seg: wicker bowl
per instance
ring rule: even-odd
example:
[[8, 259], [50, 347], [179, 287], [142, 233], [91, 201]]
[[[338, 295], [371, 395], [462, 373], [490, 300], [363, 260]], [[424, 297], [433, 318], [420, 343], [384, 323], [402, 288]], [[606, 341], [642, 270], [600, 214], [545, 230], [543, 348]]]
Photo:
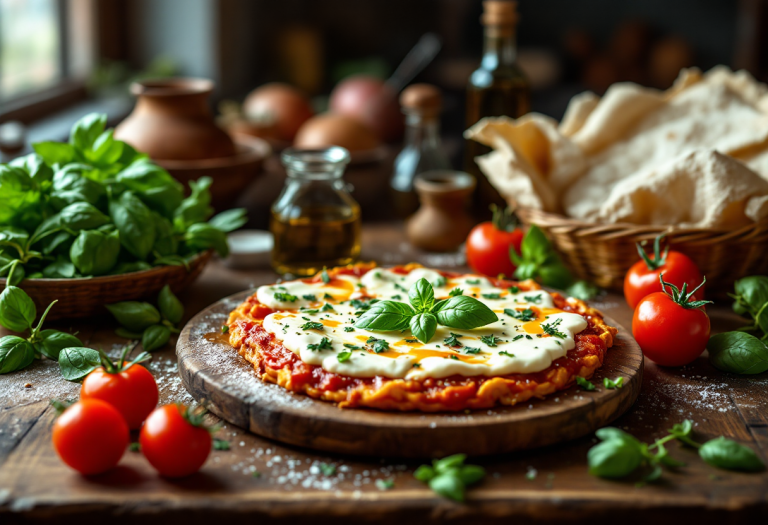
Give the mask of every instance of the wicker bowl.
[[642, 241], [651, 241], [660, 234], [666, 234], [666, 239], [673, 249], [683, 252], [694, 260], [707, 280], [707, 290], [714, 295], [723, 295], [732, 290], [734, 281], [747, 275], [768, 274], [768, 219], [732, 231], [698, 228], [687, 228], [675, 226], [640, 225], [623, 223], [611, 224], [592, 223], [530, 208], [518, 208], [517, 213], [522, 222], [528, 225], [535, 224], [549, 237], [567, 265], [578, 278], [588, 280], [602, 287], [617, 290], [622, 290], [625, 275], [630, 266], [639, 260], [635, 244]]
[[[174, 293], [178, 293], [192, 283], [198, 276], [212, 256], [212, 251], [208, 250], [197, 255], [189, 264], [189, 270], [182, 266], [163, 266], [144, 271], [116, 275], [74, 279], [26, 279], [19, 285], [33, 300], [40, 314], [54, 300], [59, 300], [47, 316], [47, 320], [78, 318], [88, 317], [108, 313], [103, 305], [122, 301], [147, 299], [154, 302], [159, 292], [166, 283]], [[0, 289], [4, 287], [6, 279], [0, 280]]]

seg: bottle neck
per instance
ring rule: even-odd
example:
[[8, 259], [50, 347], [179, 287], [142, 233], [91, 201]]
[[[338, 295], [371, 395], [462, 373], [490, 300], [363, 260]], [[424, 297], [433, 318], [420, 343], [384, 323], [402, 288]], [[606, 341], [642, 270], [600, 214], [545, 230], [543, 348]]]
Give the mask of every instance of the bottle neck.
[[405, 147], [410, 147], [422, 149], [427, 148], [440, 148], [439, 119], [437, 116], [427, 116], [415, 113], [411, 113], [406, 115]]
[[509, 27], [503, 27], [489, 26], [485, 28], [484, 48], [482, 62], [482, 67], [486, 69], [495, 69], [506, 66], [511, 66], [515, 64], [517, 57], [516, 35], [514, 29]]

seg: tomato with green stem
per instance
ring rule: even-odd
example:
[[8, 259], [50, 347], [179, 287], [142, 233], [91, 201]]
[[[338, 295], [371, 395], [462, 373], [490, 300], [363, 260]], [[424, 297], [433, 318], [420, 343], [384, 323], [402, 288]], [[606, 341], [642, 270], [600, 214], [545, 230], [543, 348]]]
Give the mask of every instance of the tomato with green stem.
[[81, 399], [99, 399], [108, 403], [115, 407], [123, 416], [130, 429], [139, 429], [147, 416], [157, 407], [159, 396], [157, 384], [152, 374], [143, 366], [138, 363], [151, 359], [151, 355], [145, 351], [130, 362], [126, 364], [126, 357], [130, 351], [130, 347], [126, 347], [118, 363], [114, 363], [101, 351], [102, 366], [94, 370], [84, 379], [81, 391]]
[[[705, 278], [698, 287], [689, 292], [687, 283], [680, 289], [664, 280], [664, 275], [660, 273], [659, 280], [663, 291], [651, 294], [641, 299], [634, 313], [632, 325], [633, 335], [645, 356], [661, 366], [681, 366], [691, 363], [704, 352], [710, 335], [710, 321], [702, 307], [711, 302], [695, 300], [695, 292], [705, 285]], [[667, 286], [672, 292], [666, 292]]]
[[54, 423], [52, 439], [54, 448], [61, 459], [70, 467], [85, 475], [91, 475], [103, 473], [117, 465], [130, 442], [129, 429], [122, 415], [112, 405], [97, 399], [85, 399], [66, 407], [55, 401], [51, 403], [62, 413]]
[[480, 223], [471, 230], [466, 242], [466, 255], [469, 266], [475, 271], [484, 275], [495, 277], [502, 275], [510, 277], [514, 274], [516, 267], [510, 259], [510, 248], [514, 248], [516, 252], [520, 251], [522, 240], [524, 235], [517, 218], [509, 207], [503, 211], [492, 205], [493, 217], [492, 221]]
[[170, 404], [158, 408], [150, 414], [141, 430], [139, 440], [142, 452], [153, 467], [163, 476], [173, 478], [188, 476], [198, 471], [205, 462], [212, 448], [211, 433], [216, 429], [204, 426], [203, 419], [207, 411], [201, 408], [191, 409], [181, 404]]
[[668, 245], [662, 253], [659, 246], [664, 235], [660, 235], [654, 239], [654, 253], [649, 256], [638, 242], [637, 249], [641, 259], [630, 268], [625, 277], [624, 284], [624, 295], [629, 306], [634, 309], [643, 297], [662, 290], [659, 280], [659, 275], [663, 272], [667, 281], [680, 289], [683, 285], [687, 285], [690, 290], [696, 287], [696, 299], [701, 300], [704, 296], [704, 285], [697, 286], [702, 280], [702, 275], [695, 263], [687, 256], [677, 251], [670, 251]]

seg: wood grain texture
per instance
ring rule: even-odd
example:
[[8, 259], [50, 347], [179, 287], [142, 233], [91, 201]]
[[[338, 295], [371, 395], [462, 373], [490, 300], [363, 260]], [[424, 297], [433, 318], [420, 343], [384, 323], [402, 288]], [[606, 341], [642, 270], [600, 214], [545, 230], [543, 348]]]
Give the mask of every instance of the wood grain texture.
[[[611, 390], [600, 387], [595, 392], [585, 392], [576, 386], [540, 399], [514, 406], [454, 413], [389, 412], [366, 409], [340, 409], [335, 405], [290, 392], [279, 386], [265, 383], [251, 370], [251, 366], [227, 343], [207, 340], [206, 334], [215, 336], [222, 321], [236, 305], [245, 300], [252, 292], [246, 291], [226, 298], [205, 309], [190, 320], [179, 336], [177, 354], [182, 381], [192, 396], [225, 420], [263, 436], [289, 444], [328, 452], [385, 457], [439, 457], [456, 453], [475, 455], [496, 454], [549, 445], [583, 436], [611, 422], [628, 409], [639, 395], [642, 376], [643, 357], [639, 347], [623, 327], [619, 326], [619, 335], [594, 379], [599, 386], [603, 377], [624, 378], [624, 388]], [[250, 373], [251, 379], [240, 377], [235, 382], [229, 370], [236, 367], [242, 372], [243, 364]], [[608, 325], [617, 326], [616, 322], [607, 317]]]
[[[126, 453], [118, 469], [101, 476], [82, 478], [60, 462], [51, 446], [51, 425], [55, 414], [45, 406], [58, 379], [55, 363], [42, 361], [30, 369], [0, 377], [0, 483], [0, 523], [97, 524], [191, 525], [216, 523], [299, 524], [391, 523], [424, 525], [428, 523], [483, 524], [545, 523], [572, 524], [613, 522], [648, 525], [691, 523], [762, 524], [768, 514], [768, 473], [749, 474], [717, 470], [703, 463], [694, 450], [670, 443], [670, 455], [688, 465], [675, 470], [666, 469], [660, 482], [637, 488], [635, 479], [612, 481], [592, 477], [587, 473], [586, 453], [596, 440], [591, 435], [555, 445], [472, 459], [487, 469], [486, 479], [468, 491], [466, 504], [460, 505], [438, 497], [413, 478], [413, 471], [425, 460], [387, 460], [317, 452], [281, 444], [225, 422], [215, 437], [229, 441], [231, 451], [214, 451], [200, 473], [180, 481], [159, 478], [140, 454]], [[701, 441], [723, 434], [753, 448], [768, 461], [768, 374], [747, 378], [718, 372], [703, 356], [684, 368], [664, 368], [645, 361], [640, 395], [632, 408], [612, 423], [647, 443], [665, 435], [666, 429], [685, 418], [693, 419], [696, 438]], [[233, 270], [214, 260], [192, 286], [180, 296], [189, 318], [220, 298], [275, 280], [269, 269]], [[404, 244], [401, 225], [367, 226], [363, 229], [363, 259], [395, 264], [417, 261], [423, 264], [462, 270], [460, 256], [450, 265], [445, 258], [420, 253]], [[173, 345], [156, 352], [149, 367], [159, 384], [161, 404], [192, 401], [180, 382]], [[116, 337], [111, 319], [97, 319], [50, 326], [79, 332], [84, 344], [116, 353], [123, 341]], [[714, 332], [732, 330], [743, 324], [725, 301], [707, 308]], [[598, 298], [595, 306], [628, 328], [632, 315], [620, 295], [610, 294]], [[392, 479], [395, 488], [386, 492], [376, 489], [376, 479]], [[327, 477], [318, 471], [321, 463], [337, 466], [337, 474]], [[235, 383], [238, 369], [228, 369]], [[209, 423], [220, 422], [211, 415]]]

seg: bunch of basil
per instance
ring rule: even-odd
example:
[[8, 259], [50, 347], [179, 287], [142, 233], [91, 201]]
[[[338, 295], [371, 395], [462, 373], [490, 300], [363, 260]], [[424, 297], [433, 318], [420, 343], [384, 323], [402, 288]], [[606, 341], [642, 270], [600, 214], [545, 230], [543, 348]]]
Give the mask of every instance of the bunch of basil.
[[141, 340], [144, 351], [148, 352], [161, 348], [167, 344], [172, 333], [179, 333], [178, 325], [183, 318], [184, 310], [183, 305], [166, 284], [158, 295], [158, 308], [147, 302], [128, 301], [105, 305], [122, 327], [115, 330], [118, 336], [130, 339]]
[[[42, 330], [42, 325], [48, 313], [56, 302], [52, 302], [45, 311], [35, 327], [34, 322], [37, 316], [37, 312], [34, 302], [23, 290], [8, 283], [14, 279], [9, 279], [0, 297], [0, 324], [7, 329], [21, 333], [30, 333], [27, 337], [8, 335], [0, 338], [0, 375], [24, 369], [32, 363], [34, 359], [43, 356], [56, 361], [63, 349], [71, 347], [82, 347], [82, 343], [75, 335], [51, 329]], [[19, 267], [19, 262], [14, 262], [9, 270], [12, 276]]]
[[707, 345], [710, 362], [717, 368], [723, 371], [741, 374], [759, 374], [768, 370], [768, 276], [749, 276], [735, 282], [735, 294], [730, 294], [734, 300], [733, 307], [734, 311], [750, 320], [750, 324], [736, 331], [721, 333], [711, 337]]
[[592, 299], [599, 294], [601, 290], [593, 284], [583, 280], [576, 281], [546, 236], [538, 226], [532, 225], [525, 234], [521, 244], [521, 250], [519, 254], [515, 251], [514, 247], [510, 247], [510, 258], [517, 268], [514, 277], [520, 280], [533, 279], [543, 285], [563, 290], [569, 295], [584, 300]]
[[190, 183], [191, 195], [184, 197], [183, 186], [162, 169], [129, 145], [113, 138], [113, 129], [105, 130], [106, 115], [93, 113], [83, 117], [72, 128], [69, 143], [45, 142], [32, 144], [35, 152], [0, 166], [0, 276], [7, 275], [11, 263], [16, 262], [13, 285], [25, 278], [69, 278], [117, 274], [145, 270], [157, 265], [185, 265], [198, 252], [212, 248], [225, 257], [228, 252], [226, 233], [242, 226], [246, 221], [244, 209], [230, 210], [211, 219], [210, 192], [211, 179], [206, 177]]

